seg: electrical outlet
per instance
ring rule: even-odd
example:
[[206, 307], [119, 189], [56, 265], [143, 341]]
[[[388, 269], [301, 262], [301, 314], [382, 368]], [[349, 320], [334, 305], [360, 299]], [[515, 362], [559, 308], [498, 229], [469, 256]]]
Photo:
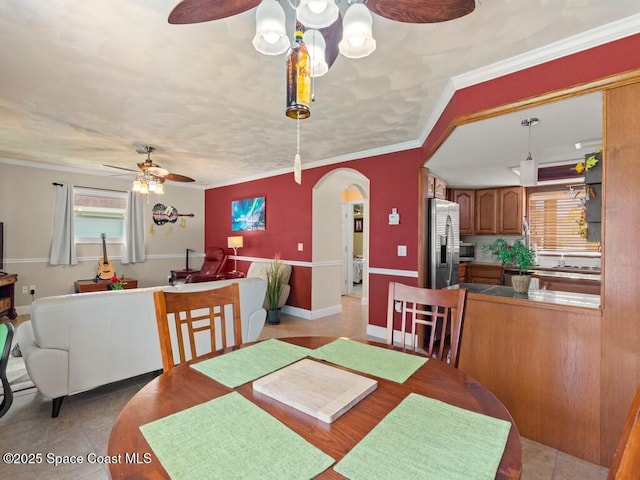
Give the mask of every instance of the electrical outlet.
[[35, 295], [36, 288], [35, 285], [31, 285], [30, 284], [29, 289], [31, 295]]
[[27, 294], [29, 293], [28, 286], [24, 285], [26, 286], [22, 286], [22, 292], [23, 294]]

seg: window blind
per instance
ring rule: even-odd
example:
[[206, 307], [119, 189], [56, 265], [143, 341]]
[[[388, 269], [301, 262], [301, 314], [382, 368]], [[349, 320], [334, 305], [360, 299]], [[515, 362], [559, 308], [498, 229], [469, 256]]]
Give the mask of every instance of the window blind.
[[585, 195], [584, 188], [571, 188], [566, 185], [561, 185], [538, 191], [530, 191], [528, 197], [528, 218], [530, 229], [530, 240], [532, 245], [536, 243], [538, 250], [583, 252], [588, 251], [598, 251], [599, 242], [589, 242], [579, 234], [581, 230], [580, 222], [584, 217], [585, 207], [584, 209]]

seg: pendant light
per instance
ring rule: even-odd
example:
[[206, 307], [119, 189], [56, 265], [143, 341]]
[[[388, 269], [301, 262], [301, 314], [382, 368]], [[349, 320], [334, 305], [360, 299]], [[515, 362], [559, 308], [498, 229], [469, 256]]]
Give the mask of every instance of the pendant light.
[[296, 10], [296, 16], [298, 21], [308, 28], [318, 29], [327, 27], [331, 25], [338, 19], [339, 13], [339, 9], [334, 0], [301, 0]]
[[281, 5], [274, 0], [262, 0], [256, 11], [256, 33], [252, 42], [255, 49], [262, 54], [271, 55], [278, 55], [287, 51], [290, 45], [285, 29], [285, 13]]
[[362, 58], [371, 54], [376, 48], [376, 42], [372, 34], [373, 19], [369, 10], [363, 3], [353, 3], [346, 11], [343, 22], [343, 35], [342, 40], [339, 44], [339, 50], [342, 55], [348, 58]]
[[538, 171], [537, 160], [534, 160], [531, 153], [531, 127], [539, 124], [540, 120], [534, 117], [534, 118], [525, 119], [521, 121], [521, 125], [528, 127], [529, 149], [528, 157], [520, 162], [520, 186], [533, 186], [537, 185], [538, 175]]

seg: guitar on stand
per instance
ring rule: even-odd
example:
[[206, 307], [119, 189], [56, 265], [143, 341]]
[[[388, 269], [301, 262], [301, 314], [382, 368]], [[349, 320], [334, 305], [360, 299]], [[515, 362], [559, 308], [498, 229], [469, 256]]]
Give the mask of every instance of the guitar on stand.
[[108, 280], [115, 276], [115, 271], [107, 257], [106, 242], [106, 234], [102, 233], [101, 235], [103, 247], [103, 257], [98, 260], [98, 273], [97, 271], [96, 279]]

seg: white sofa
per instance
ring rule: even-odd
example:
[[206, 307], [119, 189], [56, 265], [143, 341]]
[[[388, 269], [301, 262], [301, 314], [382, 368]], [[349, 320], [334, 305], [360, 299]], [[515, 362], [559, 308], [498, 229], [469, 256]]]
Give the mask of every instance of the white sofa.
[[205, 290], [238, 282], [239, 287], [243, 342], [255, 341], [261, 333], [267, 313], [262, 306], [266, 290], [266, 281], [258, 279], [235, 279], [182, 285], [174, 287], [156, 287], [65, 295], [41, 298], [34, 301], [31, 307], [31, 320], [21, 324], [17, 330], [17, 337], [28, 373], [40, 392], [53, 399], [52, 417], [57, 417], [64, 397], [113, 382], [162, 369], [162, 365], [153, 298], [153, 292], [162, 289], [169, 291], [184, 291]]

